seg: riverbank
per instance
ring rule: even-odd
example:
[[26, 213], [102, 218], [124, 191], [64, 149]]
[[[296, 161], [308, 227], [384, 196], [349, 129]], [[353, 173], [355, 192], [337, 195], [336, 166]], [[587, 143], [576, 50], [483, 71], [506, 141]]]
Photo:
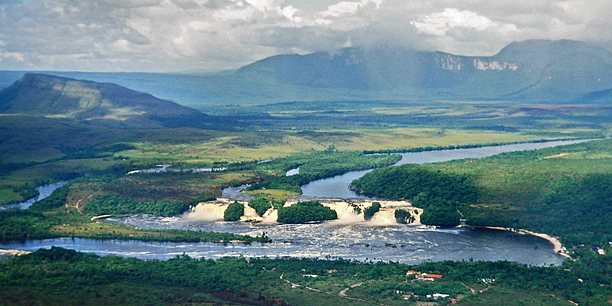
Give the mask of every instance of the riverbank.
[[527, 230], [521, 229], [517, 229], [500, 227], [486, 226], [470, 226], [470, 227], [496, 230], [513, 232], [515, 233], [535, 236], [546, 240], [550, 242], [553, 246], [553, 251], [558, 254], [569, 259], [571, 257], [564, 246], [560, 242], [557, 237], [554, 237], [547, 234], [542, 233], [538, 233]]
[[29, 251], [15, 249], [0, 249], [0, 257], [5, 256], [19, 256], [29, 254], [33, 252]]

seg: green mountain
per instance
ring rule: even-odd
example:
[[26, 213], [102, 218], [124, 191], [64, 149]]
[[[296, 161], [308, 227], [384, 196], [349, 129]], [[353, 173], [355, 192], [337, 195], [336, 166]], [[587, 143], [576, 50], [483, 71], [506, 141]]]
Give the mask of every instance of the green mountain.
[[210, 117], [196, 110], [168, 101], [159, 99], [149, 94], [135, 91], [113, 84], [79, 80], [43, 74], [26, 73], [21, 79], [0, 92], [0, 113], [50, 117], [55, 118], [72, 118], [85, 121], [106, 122], [127, 127], [164, 127], [185, 126], [206, 127], [212, 125]]

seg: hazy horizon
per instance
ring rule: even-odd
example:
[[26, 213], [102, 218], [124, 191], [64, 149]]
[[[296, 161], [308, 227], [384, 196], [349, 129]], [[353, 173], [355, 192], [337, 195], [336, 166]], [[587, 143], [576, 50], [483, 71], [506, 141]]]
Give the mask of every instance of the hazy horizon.
[[43, 71], [124, 72], [216, 72], [233, 69], [273, 55], [291, 53], [303, 54], [321, 51], [332, 51], [347, 47], [399, 47], [417, 50], [438, 51], [467, 56], [491, 56], [511, 42], [532, 39], [560, 40], [565, 39], [582, 41], [609, 49], [612, 44], [612, 21], [607, 17], [612, 10], [607, 0], [569, 1], [550, 0], [540, 1], [519, 0], [500, 2], [479, 0], [463, 1], [427, 0], [403, 1], [398, 0], [322, 1], [313, 2], [302, 0], [88, 0], [0, 0], [0, 70]]

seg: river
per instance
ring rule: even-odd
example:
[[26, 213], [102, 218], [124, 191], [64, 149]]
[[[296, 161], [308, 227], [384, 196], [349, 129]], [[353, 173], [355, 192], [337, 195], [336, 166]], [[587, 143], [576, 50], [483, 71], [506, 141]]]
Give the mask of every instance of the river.
[[[0, 244], [0, 248], [12, 248], [32, 251], [41, 248], [57, 246], [104, 255], [109, 253], [147, 259], [165, 259], [185, 253], [193, 257], [219, 258], [224, 256], [267, 257], [286, 256], [327, 258], [340, 257], [347, 259], [396, 261], [413, 264], [429, 261], [456, 260], [507, 260], [537, 266], [562, 264], [564, 257], [554, 253], [552, 244], [544, 239], [533, 236], [495, 230], [464, 227], [454, 228], [442, 228], [394, 224], [383, 226], [364, 221], [348, 223], [337, 221], [315, 224], [284, 225], [276, 224], [254, 224], [243, 222], [212, 221], [209, 217], [190, 212], [180, 217], [165, 218], [143, 215], [109, 219], [110, 222], [119, 222], [143, 228], [165, 228], [208, 231], [229, 232], [254, 236], [265, 234], [274, 241], [266, 244], [254, 243], [248, 245], [237, 243], [218, 244], [212, 243], [168, 243], [70, 238], [15, 242]], [[402, 159], [396, 164], [441, 162], [456, 159], [485, 157], [507, 152], [538, 149], [580, 142], [576, 141], [556, 141], [552, 142], [517, 144], [500, 146], [423, 152], [402, 154]], [[302, 187], [306, 197], [364, 198], [348, 189], [348, 184], [369, 171], [355, 171], [329, 179], [313, 182]], [[225, 191], [237, 195], [238, 187]]]
[[44, 185], [37, 187], [37, 192], [38, 190], [39, 195], [35, 197], [20, 203], [8, 204], [0, 207], [0, 211], [3, 210], [15, 208], [24, 209], [28, 209], [33, 203], [43, 199], [47, 197], [53, 193], [56, 189], [64, 185], [67, 182], [59, 182], [55, 183]]
[[[504, 153], [529, 150], [534, 150], [577, 143], [587, 141], [585, 140], [572, 140], [568, 141], [555, 141], [536, 143], [524, 143], [507, 145], [473, 148], [432, 151], [401, 153], [402, 159], [392, 166], [407, 164], [419, 164], [439, 162], [470, 158], [482, 158], [499, 154]], [[373, 170], [364, 170], [362, 171], [353, 171], [334, 177], [326, 179], [318, 180], [302, 186], [303, 196], [342, 198], [368, 198], [353, 191], [348, 188], [352, 181]]]

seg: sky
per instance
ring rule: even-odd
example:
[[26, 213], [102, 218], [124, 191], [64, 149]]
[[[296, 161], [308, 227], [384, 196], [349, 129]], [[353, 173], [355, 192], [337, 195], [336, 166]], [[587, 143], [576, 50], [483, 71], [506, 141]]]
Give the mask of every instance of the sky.
[[459, 55], [492, 56], [509, 43], [529, 39], [569, 39], [582, 41], [612, 49], [612, 0], [510, 0], [502, 1], [480, 0], [367, 0], [349, 1], [327, 0], [6, 0], [0, 0], [0, 70], [24, 70], [136, 72], [218, 71], [236, 68], [273, 55], [288, 53], [304, 54], [321, 51], [331, 52], [346, 47], [377, 48], [401, 47], [414, 50], [441, 51]]

